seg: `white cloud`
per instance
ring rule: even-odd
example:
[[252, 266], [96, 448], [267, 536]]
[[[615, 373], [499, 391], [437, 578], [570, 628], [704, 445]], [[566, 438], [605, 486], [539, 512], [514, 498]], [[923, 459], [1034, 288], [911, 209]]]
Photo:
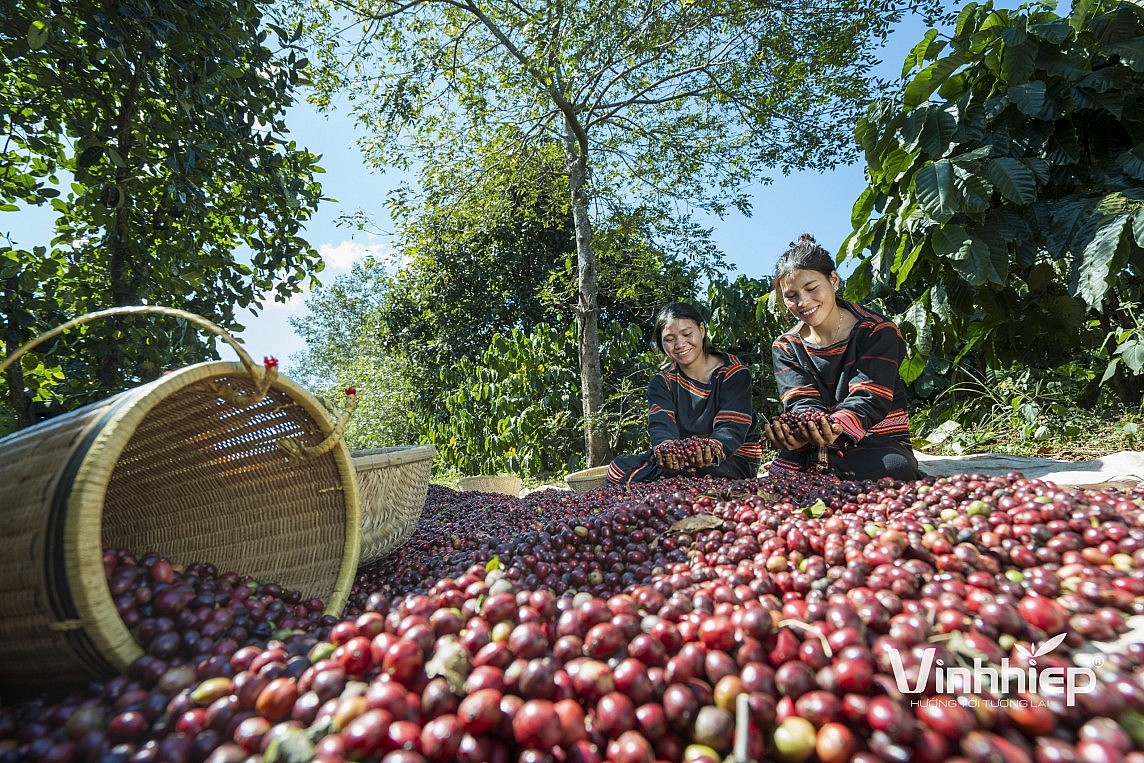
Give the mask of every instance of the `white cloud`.
[[[317, 277], [324, 283], [329, 283], [340, 273], [348, 272], [355, 262], [370, 257], [381, 259], [389, 255], [388, 246], [381, 244], [365, 244], [350, 240], [344, 240], [337, 243], [325, 243], [317, 246], [319, 254], [325, 262], [327, 268]], [[261, 314], [293, 315], [302, 314], [306, 299], [311, 292], [307, 289], [301, 292], [293, 294], [284, 302], [274, 300], [275, 291], [264, 292]]]
[[324, 243], [319, 246], [318, 250], [325, 262], [328, 270], [336, 272], [348, 271], [355, 262], [370, 257], [381, 259], [387, 254], [387, 247], [381, 244], [375, 244], [369, 245], [350, 240], [344, 240], [336, 244]]
[[293, 294], [284, 302], [274, 300], [274, 292], [266, 292], [263, 296], [264, 301], [262, 311], [267, 312], [272, 311], [290, 313], [300, 312], [304, 306], [305, 300], [309, 292], [302, 292]]

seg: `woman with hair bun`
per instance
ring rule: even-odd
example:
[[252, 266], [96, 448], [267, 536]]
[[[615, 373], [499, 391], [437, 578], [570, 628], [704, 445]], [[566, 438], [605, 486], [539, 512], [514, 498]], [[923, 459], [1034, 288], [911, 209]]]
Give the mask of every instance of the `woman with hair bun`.
[[737, 357], [715, 349], [709, 340], [706, 323], [696, 308], [686, 303], [673, 302], [663, 307], [656, 316], [654, 327], [654, 347], [666, 356], [668, 364], [650, 379], [648, 390], [648, 429], [652, 450], [644, 454], [618, 456], [609, 466], [608, 481], [613, 484], [650, 481], [682, 473], [734, 478], [752, 478], [757, 476], [761, 460], [762, 450], [757, 418], [753, 410], [751, 374]]
[[888, 477], [905, 480], [921, 478], [911, 444], [905, 387], [898, 373], [907, 348], [896, 325], [883, 315], [838, 297], [841, 280], [830, 254], [805, 233], [777, 260], [773, 290], [799, 322], [772, 343], [772, 360], [784, 414], [764, 427], [764, 434], [779, 452], [768, 469], [773, 474], [794, 470], [823, 469], [844, 478], [869, 479]]

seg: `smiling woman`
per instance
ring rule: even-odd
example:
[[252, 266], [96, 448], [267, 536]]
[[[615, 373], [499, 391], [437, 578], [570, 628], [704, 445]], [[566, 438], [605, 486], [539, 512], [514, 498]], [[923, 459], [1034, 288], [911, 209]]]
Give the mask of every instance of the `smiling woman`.
[[815, 468], [858, 479], [889, 477], [915, 479], [921, 476], [910, 443], [905, 387], [897, 371], [906, 348], [896, 325], [884, 316], [837, 297], [841, 279], [828, 252], [810, 234], [804, 234], [777, 260], [773, 288], [799, 323], [772, 343], [772, 358], [784, 413], [764, 428], [764, 434], [779, 452], [770, 467], [771, 473]]
[[762, 453], [757, 418], [753, 411], [750, 371], [734, 356], [717, 350], [711, 345], [705, 320], [693, 306], [683, 303], [669, 303], [656, 316], [653, 338], [654, 348], [666, 356], [669, 365], [650, 379], [648, 390], [648, 431], [652, 448], [649, 453], [620, 456], [609, 465], [608, 479], [611, 484], [650, 481], [681, 473], [733, 478], [756, 477]]

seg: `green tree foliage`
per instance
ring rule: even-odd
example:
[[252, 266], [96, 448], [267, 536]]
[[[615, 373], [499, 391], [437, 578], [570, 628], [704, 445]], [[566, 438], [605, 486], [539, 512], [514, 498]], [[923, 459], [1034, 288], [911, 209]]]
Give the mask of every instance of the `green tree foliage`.
[[[108, 4], [83, 0], [65, 3], [13, 0], [0, 11], [0, 133], [0, 211], [18, 215], [26, 207], [50, 204], [56, 216], [51, 245], [39, 246], [0, 237], [0, 273], [5, 346], [13, 347], [76, 314], [108, 307], [143, 303], [166, 304], [198, 313], [229, 329], [238, 328], [234, 310], [262, 304], [268, 290], [281, 299], [299, 290], [307, 277], [321, 269], [320, 257], [299, 234], [320, 198], [318, 157], [289, 141], [283, 118], [308, 64], [295, 47], [296, 35], [263, 18], [264, 0], [174, 0], [157, 4], [139, 0]], [[185, 329], [177, 332], [128, 317], [94, 325], [56, 347], [49, 362], [35, 352], [8, 374], [8, 401], [17, 425], [31, 423], [26, 387], [39, 399], [53, 394], [68, 408], [156, 375], [165, 367], [212, 357], [214, 344]]]
[[417, 440], [413, 365], [401, 346], [390, 334], [383, 318], [382, 305], [392, 282], [382, 263], [374, 258], [355, 262], [351, 270], [311, 293], [306, 299], [307, 314], [289, 321], [307, 348], [294, 359], [298, 368], [294, 376], [335, 408], [346, 387], [357, 389], [357, 407], [347, 426], [345, 440], [351, 448], [383, 447], [408, 444]]
[[[966, 5], [949, 40], [930, 30], [904, 61], [905, 85], [895, 99], [876, 103], [859, 123], [856, 134], [865, 156], [870, 184], [853, 206], [855, 231], [843, 246], [843, 256], [860, 260], [846, 292], [856, 299], [879, 295], [900, 309], [899, 321], [912, 347], [902, 375], [910, 382], [975, 352], [988, 367], [1058, 365], [1079, 353], [1091, 357], [1097, 376], [1117, 349], [1130, 370], [1140, 325], [1135, 317], [1144, 269], [1144, 11], [1138, 3], [1078, 2], [1068, 18], [1036, 5], [1007, 11], [987, 3]], [[1122, 399], [1140, 401], [1141, 382], [1112, 367]]]
[[[505, 472], [532, 475], [558, 475], [584, 467], [577, 422], [580, 415], [574, 327], [559, 329], [542, 323], [526, 333], [518, 328], [505, 335], [497, 334], [477, 362], [466, 359], [441, 372], [449, 390], [441, 401], [446, 414], [424, 432], [426, 439], [436, 446], [442, 462], [463, 475]], [[612, 439], [608, 446], [615, 451], [642, 451], [648, 447], [646, 425], [648, 379], [657, 371], [661, 357], [652, 351], [642, 326], [609, 324], [602, 333], [601, 356], [605, 382], [603, 414]]]
[[543, 2], [526, 6], [502, 0], [362, 0], [334, 5], [294, 2], [316, 37], [322, 63], [320, 100], [349, 89], [361, 121], [371, 132], [364, 145], [380, 166], [446, 166], [502, 137], [502, 127], [512, 127], [520, 140], [500, 153], [504, 167], [524, 167], [537, 150], [554, 146], [561, 150], [575, 241], [575, 300], [566, 307], [574, 315], [588, 463], [599, 464], [607, 457], [607, 434], [602, 427], [603, 384], [599, 353], [598, 249], [595, 238], [613, 206], [629, 207], [637, 197], [659, 211], [673, 203], [693, 204], [717, 212], [749, 206], [741, 188], [773, 168], [827, 167], [847, 156], [854, 117], [867, 96], [872, 43], [884, 38], [906, 4], [891, 0], [829, 6], [795, 2], [782, 7], [734, 0], [692, 0], [688, 2]]
[[[423, 195], [405, 190], [391, 198], [391, 215], [397, 223], [397, 258], [402, 264], [386, 287], [379, 309], [389, 334], [414, 363], [415, 384], [423, 401], [422, 414], [435, 417], [448, 415], [438, 402], [448, 390], [440, 371], [463, 360], [478, 361], [496, 335], [509, 336], [516, 329], [529, 333], [539, 325], [568, 326], [574, 323], [567, 307], [574, 300], [570, 290], [573, 279], [572, 221], [557, 156], [551, 149], [520, 172], [504, 172], [499, 151], [481, 156], [479, 165], [426, 166], [421, 173]], [[601, 325], [646, 325], [659, 304], [674, 298], [689, 298], [699, 277], [718, 274], [722, 261], [710, 243], [710, 231], [685, 225], [676, 229], [647, 209], [615, 211], [598, 234]], [[670, 242], [674, 247], [656, 246], [654, 240]]]
[[462, 474], [492, 474], [503, 472], [522, 474], [554, 473], [574, 466], [576, 450], [577, 387], [573, 348], [574, 334], [541, 324], [526, 331], [517, 328], [507, 335], [496, 334], [476, 362], [465, 357], [440, 373], [447, 391], [441, 401], [445, 413], [423, 431], [426, 439], [436, 445], [441, 461]]

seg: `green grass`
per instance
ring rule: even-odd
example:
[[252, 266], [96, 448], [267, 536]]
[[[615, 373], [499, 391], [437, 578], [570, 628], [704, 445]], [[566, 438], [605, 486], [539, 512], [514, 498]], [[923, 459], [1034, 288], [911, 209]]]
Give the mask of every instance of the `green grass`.
[[912, 418], [916, 449], [936, 455], [962, 455], [972, 453], [1000, 453], [1019, 456], [1036, 456], [1071, 461], [1082, 461], [1125, 450], [1134, 450], [1144, 448], [1144, 417], [1139, 410], [1107, 407], [1095, 412], [1078, 408], [1049, 413], [1041, 412], [1031, 418], [1019, 413], [980, 417], [942, 418], [930, 410], [920, 411]]

